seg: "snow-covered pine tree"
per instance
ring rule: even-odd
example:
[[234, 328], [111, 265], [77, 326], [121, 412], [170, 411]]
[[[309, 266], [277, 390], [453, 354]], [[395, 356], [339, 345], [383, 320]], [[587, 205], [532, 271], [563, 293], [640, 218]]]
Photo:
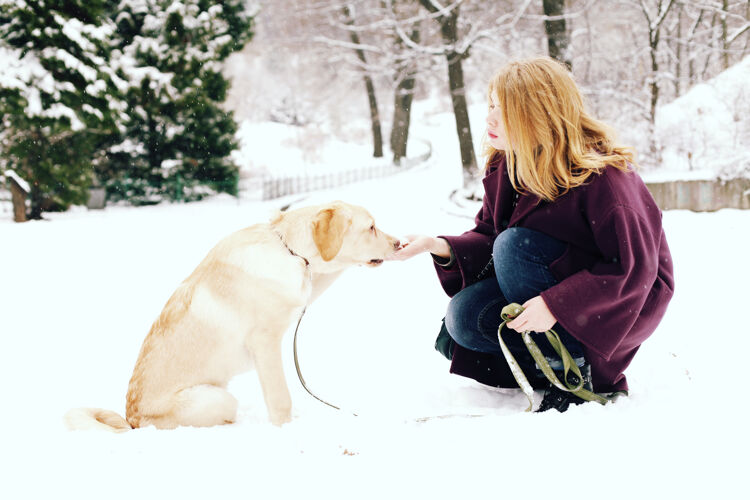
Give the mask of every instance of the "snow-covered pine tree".
[[229, 86], [228, 80], [221, 74], [221, 62], [234, 51], [241, 49], [251, 37], [252, 13], [247, 9], [244, 0], [185, 0], [178, 2], [159, 0], [122, 0], [112, 14], [121, 41], [112, 57], [117, 61], [119, 73], [130, 82], [127, 94], [129, 117], [120, 142], [110, 149], [110, 168], [107, 185], [110, 197], [130, 200], [135, 203], [154, 203], [165, 199], [180, 200], [197, 199], [211, 192], [237, 193], [238, 170], [229, 155], [236, 146], [234, 136], [236, 126], [231, 113], [221, 108]]
[[0, 0], [0, 63], [3, 68], [0, 84], [0, 113], [3, 117], [0, 132], [1, 167], [12, 168], [31, 185], [31, 218], [40, 218], [43, 211], [66, 209], [70, 204], [85, 203], [92, 178], [92, 155], [99, 141], [111, 133], [120, 107], [107, 57], [109, 38], [113, 30], [111, 22], [102, 15], [103, 0]]

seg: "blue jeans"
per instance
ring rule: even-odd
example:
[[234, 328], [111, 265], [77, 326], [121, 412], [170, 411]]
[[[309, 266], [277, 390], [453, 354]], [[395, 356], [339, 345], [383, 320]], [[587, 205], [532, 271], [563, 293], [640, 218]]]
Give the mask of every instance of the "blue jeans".
[[[503, 355], [497, 339], [497, 330], [502, 320], [500, 314], [503, 307], [512, 302], [522, 304], [557, 283], [548, 266], [564, 253], [566, 244], [545, 234], [525, 228], [513, 227], [501, 232], [494, 242], [492, 254], [494, 264], [495, 276], [469, 286], [458, 293], [450, 301], [445, 320], [446, 330], [458, 345], [471, 350]], [[518, 332], [503, 327], [503, 339], [520, 364], [527, 369], [535, 365]], [[583, 346], [557, 323], [553, 328], [578, 364], [582, 365], [584, 361]], [[532, 337], [554, 369], [562, 368], [559, 358], [547, 340], [544, 333], [532, 333]]]

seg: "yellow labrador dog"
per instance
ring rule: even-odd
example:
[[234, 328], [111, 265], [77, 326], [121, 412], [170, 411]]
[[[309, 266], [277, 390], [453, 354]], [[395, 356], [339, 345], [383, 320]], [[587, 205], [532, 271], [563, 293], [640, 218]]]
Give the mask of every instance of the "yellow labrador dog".
[[120, 431], [152, 425], [163, 430], [181, 426], [211, 426], [234, 422], [238, 401], [225, 389], [231, 377], [256, 367], [271, 423], [280, 425], [291, 420], [291, 401], [282, 367], [281, 342], [284, 333], [303, 310], [347, 268], [356, 265], [378, 265], [399, 247], [399, 241], [379, 230], [370, 214], [363, 208], [339, 202], [326, 205], [302, 208], [277, 214], [268, 224], [258, 224], [236, 232], [219, 242], [170, 298], [143, 343], [128, 389], [125, 420], [115, 412], [92, 408], [73, 409], [64, 416], [70, 429], [95, 428]]

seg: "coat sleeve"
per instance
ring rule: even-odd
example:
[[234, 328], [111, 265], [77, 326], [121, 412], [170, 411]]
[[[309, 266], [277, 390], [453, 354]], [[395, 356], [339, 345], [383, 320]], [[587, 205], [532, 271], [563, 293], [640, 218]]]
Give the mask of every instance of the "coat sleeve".
[[435, 268], [443, 288], [447, 294], [451, 297], [467, 286], [477, 281], [480, 274], [488, 264], [492, 254], [492, 248], [496, 234], [495, 227], [492, 216], [493, 211], [489, 198], [485, 195], [482, 207], [475, 218], [476, 227], [458, 236], [439, 236], [448, 242], [455, 258], [453, 265], [449, 267], [445, 267], [435, 264]]
[[591, 267], [573, 274], [540, 294], [554, 316], [563, 327], [586, 346], [604, 358], [608, 360], [631, 330], [645, 304], [657, 278], [659, 263], [659, 247], [662, 234], [660, 214], [642, 214], [632, 208], [620, 205], [612, 208], [604, 218], [596, 221], [592, 228], [595, 242], [603, 256]]

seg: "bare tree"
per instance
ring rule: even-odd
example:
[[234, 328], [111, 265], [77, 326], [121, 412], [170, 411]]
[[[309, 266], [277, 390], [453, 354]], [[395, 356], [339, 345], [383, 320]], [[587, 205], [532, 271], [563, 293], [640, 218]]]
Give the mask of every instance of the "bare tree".
[[681, 87], [683, 67], [683, 53], [685, 52], [683, 38], [684, 10], [684, 5], [682, 2], [678, 2], [676, 9], [676, 18], [675, 25], [676, 37], [674, 40], [674, 47], [675, 69], [674, 88], [675, 96], [681, 95]]
[[565, 64], [568, 68], [572, 68], [569, 52], [570, 39], [566, 29], [565, 10], [565, 0], [543, 0], [543, 9], [544, 13], [547, 18], [544, 22], [545, 30], [548, 42], [548, 52], [549, 56]]
[[439, 25], [443, 42], [445, 46], [444, 53], [447, 62], [449, 87], [459, 141], [465, 188], [473, 184], [477, 167], [477, 163], [473, 145], [465, 91], [465, 86], [462, 61], [468, 54], [468, 48], [463, 51], [459, 50], [458, 44], [459, 40], [458, 27], [460, 0], [448, 6], [443, 6], [435, 0], [419, 0], [420, 4], [432, 14], [434, 19]]
[[660, 92], [659, 77], [659, 63], [658, 52], [662, 26], [665, 20], [667, 15], [674, 4], [674, 0], [654, 0], [638, 0], [644, 16], [648, 24], [649, 56], [651, 67], [651, 73], [649, 77], [650, 96], [649, 119], [651, 124], [655, 122], [656, 110]]
[[[414, 50], [412, 46], [419, 44], [422, 18], [415, 15], [415, 10], [420, 8], [409, 0], [360, 0], [357, 5], [362, 13], [363, 22], [351, 22], [353, 9], [351, 4], [344, 7], [346, 20], [343, 24], [334, 21], [333, 25], [344, 30], [348, 35], [349, 41], [345, 42], [323, 36], [316, 36], [315, 40], [338, 50], [344, 48], [352, 49], [357, 56], [354, 66], [367, 77], [366, 86], [372, 117], [376, 116], [377, 108], [374, 78], [378, 77], [381, 82], [391, 82], [394, 94], [393, 101], [393, 119], [390, 137], [390, 144], [394, 162], [398, 162], [406, 156], [412, 104], [418, 73], [422, 70], [420, 61], [426, 59], [425, 54]], [[380, 139], [380, 121], [378, 117], [377, 122], [373, 119], [373, 129], [377, 144]], [[336, 5], [336, 1], [326, 4], [329, 9]], [[363, 37], [367, 38], [367, 44], [362, 41]]]
[[[416, 77], [417, 71], [416, 64], [413, 58], [408, 56], [398, 58], [396, 68], [396, 83], [394, 95], [394, 109], [390, 141], [394, 164], [398, 162], [406, 156], [412, 103], [416, 84]], [[409, 37], [414, 43], [419, 43], [420, 37], [420, 31], [418, 25], [414, 26]], [[395, 45], [402, 47], [404, 43], [396, 36]]]
[[[383, 141], [375, 88], [371, 77], [367, 70], [367, 59], [364, 51], [361, 45], [359, 34], [355, 29], [349, 29], [349, 36], [357, 57], [362, 65], [362, 73], [368, 99], [374, 149], [373, 156], [378, 158], [383, 156]], [[350, 27], [355, 26], [353, 7], [350, 3], [350, 5], [345, 5], [342, 9], [345, 24]]]
[[722, 52], [721, 56], [722, 60], [722, 69], [726, 70], [729, 66], [729, 57], [728, 26], [727, 13], [728, 15], [729, 0], [722, 0], [720, 17], [721, 21], [721, 32]]
[[676, 0], [673, 8], [664, 24], [664, 40], [668, 43], [661, 50], [663, 59], [669, 60], [672, 64], [673, 70], [672, 75], [662, 73], [666, 78], [674, 77], [674, 97], [681, 95], [687, 87], [682, 85], [685, 81], [690, 85], [706, 79], [727, 68], [742, 58], [745, 52], [744, 48], [733, 48], [733, 44], [743, 36], [750, 28], [748, 18], [750, 2], [736, 2], [708, 0], [703, 1], [691, 0]]

